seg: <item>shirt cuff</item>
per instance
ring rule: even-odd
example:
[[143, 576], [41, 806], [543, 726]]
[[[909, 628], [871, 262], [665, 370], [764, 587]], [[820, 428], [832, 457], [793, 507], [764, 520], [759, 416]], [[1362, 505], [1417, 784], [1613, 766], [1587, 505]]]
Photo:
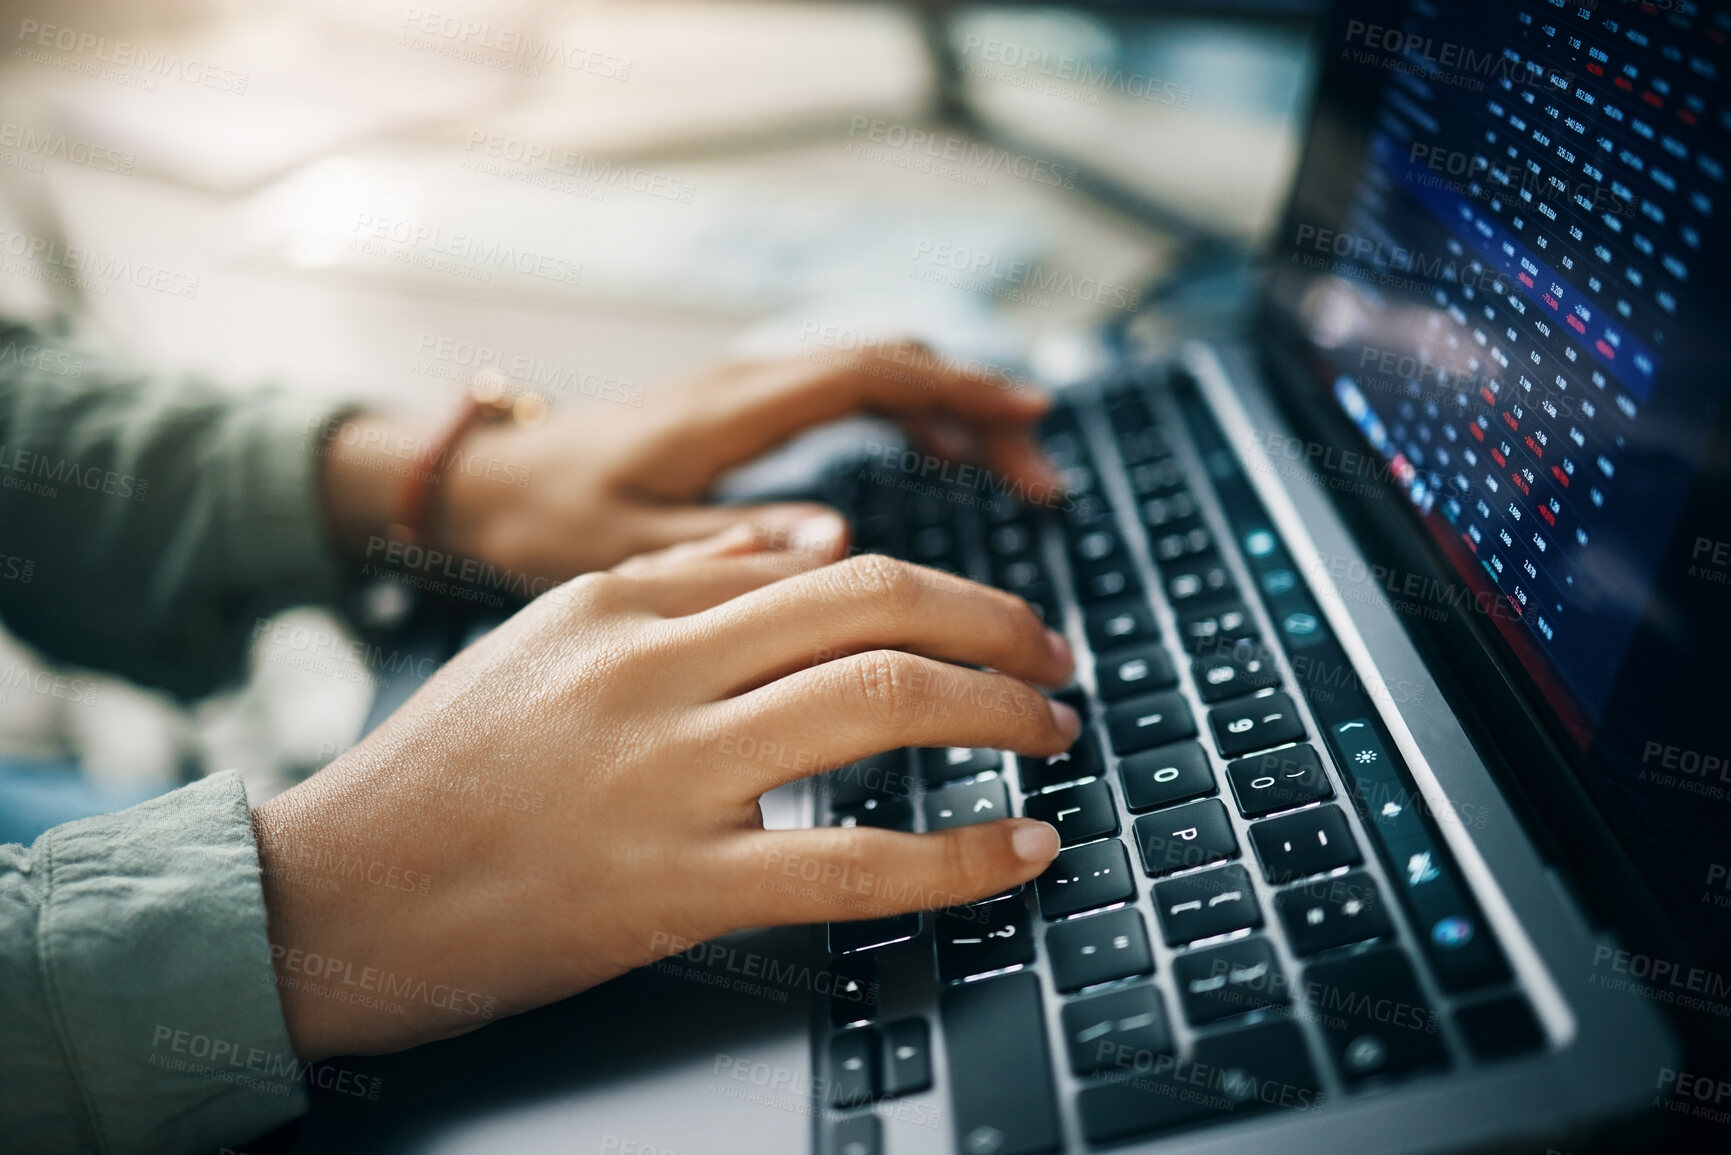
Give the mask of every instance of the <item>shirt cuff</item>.
[[69, 823], [43, 834], [29, 855], [41, 888], [36, 940], [45, 1006], [56, 1039], [41, 1041], [58, 1052], [81, 1103], [77, 1112], [99, 1151], [119, 1152], [211, 1149], [266, 1133], [307, 1110], [304, 1066], [293, 1053], [273, 978], [258, 858], [247, 800], [238, 775], [226, 771], [119, 813]]
[[228, 547], [227, 569], [232, 586], [242, 589], [286, 588], [313, 591], [329, 596], [354, 579], [342, 573], [338, 553], [324, 530], [319, 477], [321, 459], [328, 449], [327, 435], [355, 406], [309, 403], [278, 392], [251, 397], [237, 406], [232, 428], [218, 450], [229, 459], [218, 470], [233, 488], [223, 505], [226, 523], [221, 528]]

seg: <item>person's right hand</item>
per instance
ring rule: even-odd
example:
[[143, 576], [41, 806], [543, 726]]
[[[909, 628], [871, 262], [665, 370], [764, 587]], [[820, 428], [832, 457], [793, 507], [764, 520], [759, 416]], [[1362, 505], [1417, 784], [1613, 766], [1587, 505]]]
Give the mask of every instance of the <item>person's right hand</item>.
[[[475, 1028], [494, 1018], [563, 998], [693, 943], [746, 927], [859, 919], [978, 900], [1033, 879], [1058, 852], [1057, 832], [1044, 823], [1015, 818], [922, 835], [859, 827], [766, 832], [757, 799], [777, 785], [899, 746], [991, 746], [1043, 757], [1069, 748], [1081, 726], [1075, 714], [1029, 684], [1061, 685], [1073, 672], [1069, 648], [1017, 597], [876, 555], [835, 562], [846, 528], [832, 517], [805, 532], [802, 553], [759, 551], [747, 530], [676, 548], [559, 586], [459, 655], [354, 751], [255, 812], [276, 975], [292, 1040], [302, 1058], [392, 1050]], [[320, 884], [319, 866], [345, 855], [370, 867], [332, 890]]]

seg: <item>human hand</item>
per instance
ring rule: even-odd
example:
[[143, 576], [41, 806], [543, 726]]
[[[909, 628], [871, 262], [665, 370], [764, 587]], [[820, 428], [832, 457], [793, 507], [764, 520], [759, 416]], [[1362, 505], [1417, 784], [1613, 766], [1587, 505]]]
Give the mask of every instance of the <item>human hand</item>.
[[[456, 657], [356, 749], [255, 812], [275, 970], [291, 1039], [302, 1058], [393, 1050], [477, 1028], [490, 1019], [562, 999], [693, 942], [748, 927], [864, 918], [975, 901], [1036, 877], [1058, 852], [1057, 832], [1044, 823], [1015, 818], [922, 835], [859, 827], [765, 832], [758, 797], [782, 783], [899, 746], [977, 746], [1048, 756], [1070, 747], [1081, 726], [1073, 710], [1047, 700], [1029, 684], [1060, 685], [1073, 673], [1070, 650], [1015, 596], [871, 554], [828, 565], [846, 535], [837, 518], [823, 553], [763, 552], [741, 528], [577, 579], [546, 594]], [[334, 860], [369, 862], [384, 883], [327, 888], [296, 874], [297, 865]], [[799, 888], [780, 886], [787, 862], [815, 865]]]
[[[948, 370], [917, 343], [891, 342], [824, 361], [744, 361], [708, 369], [651, 394], [642, 409], [600, 404], [554, 411], [537, 427], [498, 423], [474, 428], [461, 443], [462, 458], [496, 468], [445, 470], [435, 490], [428, 544], [444, 552], [489, 563], [535, 583], [556, 582], [679, 542], [701, 539], [734, 525], [748, 524], [767, 542], [799, 537], [798, 523], [824, 510], [808, 503], [761, 506], [718, 506], [699, 503], [722, 474], [765, 453], [806, 429], [855, 413], [875, 413], [899, 420], [919, 444], [945, 457], [977, 459], [1012, 481], [1055, 489], [1057, 478], [1032, 439], [1031, 426], [1050, 405], [1042, 393], [1002, 377]], [[359, 553], [389, 525], [400, 479], [358, 452], [329, 453], [325, 487], [327, 512], [339, 539]], [[344, 432], [343, 444], [419, 443], [430, 435], [373, 415], [352, 418], [366, 430]]]

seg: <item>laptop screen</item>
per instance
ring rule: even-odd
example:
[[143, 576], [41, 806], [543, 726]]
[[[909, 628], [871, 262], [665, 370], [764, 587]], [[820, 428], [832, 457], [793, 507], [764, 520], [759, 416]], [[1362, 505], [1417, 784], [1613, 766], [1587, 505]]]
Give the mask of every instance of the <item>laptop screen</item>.
[[1594, 752], [1643, 834], [1671, 864], [1676, 891], [1708, 892], [1731, 839], [1731, 750], [1722, 747], [1727, 636], [1700, 637], [1731, 599], [1723, 424], [1728, 380], [1725, 222], [1731, 131], [1725, 74], [1731, 17], [1688, 0], [1417, 1], [1405, 4], [1344, 4], [1326, 23], [1320, 48], [1326, 66], [1305, 162], [1270, 278], [1275, 308], [1298, 326], [1313, 387], [1359, 431], [1362, 453], [1331, 445], [1303, 458], [1332, 485], [1352, 483], [1405, 495], [1457, 580], [1405, 579], [1384, 593], [1416, 614], [1449, 608], [1472, 610], [1497, 635], [1576, 752]]

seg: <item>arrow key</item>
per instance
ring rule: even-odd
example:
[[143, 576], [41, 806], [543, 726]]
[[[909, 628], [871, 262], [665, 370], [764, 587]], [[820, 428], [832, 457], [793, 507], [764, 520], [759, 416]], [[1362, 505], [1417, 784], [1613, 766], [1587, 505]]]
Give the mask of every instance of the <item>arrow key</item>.
[[885, 1097], [896, 1097], [923, 1092], [932, 1086], [929, 1025], [923, 1017], [915, 1016], [888, 1023], [882, 1030], [883, 1043], [881, 1093]]

